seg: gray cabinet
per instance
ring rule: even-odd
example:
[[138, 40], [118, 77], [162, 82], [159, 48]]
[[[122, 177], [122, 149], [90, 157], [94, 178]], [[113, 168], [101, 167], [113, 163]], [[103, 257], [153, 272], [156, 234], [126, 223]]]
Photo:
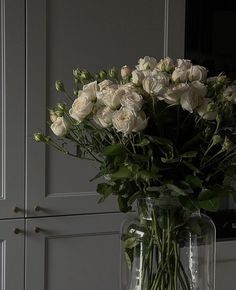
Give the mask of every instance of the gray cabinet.
[[[47, 108], [64, 99], [61, 95], [56, 93], [54, 86], [55, 80], [60, 79], [64, 81], [67, 88], [72, 92], [73, 86], [72, 69], [78, 67], [95, 71], [113, 64], [119, 66], [127, 64], [134, 65], [140, 56], [147, 55], [153, 55], [159, 58], [163, 56], [164, 50], [164, 34], [165, 0], [151, 0], [144, 5], [142, 0], [100, 1], [89, 0], [85, 1], [71, 0], [27, 0], [26, 4], [27, 18], [27, 133], [27, 143], [26, 208], [27, 216], [37, 216], [86, 213], [113, 212], [118, 210], [115, 202], [111, 199], [103, 204], [97, 205], [96, 182], [90, 183], [89, 181], [96, 173], [97, 164], [79, 161], [45, 147], [41, 144], [35, 144], [31, 137], [36, 130], [46, 132]], [[35, 206], [39, 206], [40, 211], [34, 211]]]
[[26, 245], [26, 286], [25, 290], [70, 290], [79, 289], [77, 290], [105, 289], [120, 290], [119, 286], [120, 260], [120, 229], [123, 219], [123, 215], [118, 213], [112, 214], [102, 214], [60, 217], [56, 217], [28, 219], [26, 223], [27, 230]]
[[24, 8], [25, 10], [24, 0], [14, 1], [16, 0], [0, 0], [1, 17], [0, 22], [1, 35], [0, 42], [0, 50], [1, 54], [0, 61], [0, 88], [1, 92], [0, 105], [0, 193], [0, 218], [18, 218], [24, 216], [24, 162], [25, 140], [24, 128], [25, 124], [25, 94], [25, 79], [24, 72], [25, 64], [24, 15]]
[[24, 220], [19, 219], [17, 220], [1, 220], [0, 223], [0, 271], [0, 290], [24, 290]]
[[216, 276], [216, 290], [225, 290], [223, 289], [231, 290], [235, 290], [235, 286], [236, 264], [236, 241], [226, 241], [224, 242], [218, 242], [217, 245], [217, 252], [216, 250], [217, 255]]

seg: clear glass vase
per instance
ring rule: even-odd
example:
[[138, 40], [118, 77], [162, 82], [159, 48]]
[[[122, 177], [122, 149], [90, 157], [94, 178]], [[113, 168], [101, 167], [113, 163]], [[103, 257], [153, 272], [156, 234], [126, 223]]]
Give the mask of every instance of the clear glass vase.
[[128, 217], [123, 226], [122, 232], [123, 250], [124, 256], [122, 270], [122, 290], [215, 290], [215, 248], [216, 240], [215, 227], [211, 219], [198, 211], [193, 213], [181, 207], [176, 200], [172, 199], [150, 198], [139, 199], [138, 204], [138, 214], [134, 217]]

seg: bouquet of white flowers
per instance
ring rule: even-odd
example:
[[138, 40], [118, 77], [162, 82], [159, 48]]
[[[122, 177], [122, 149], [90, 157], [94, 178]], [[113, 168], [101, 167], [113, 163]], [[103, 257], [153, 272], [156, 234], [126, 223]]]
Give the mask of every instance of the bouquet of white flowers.
[[[115, 68], [94, 73], [77, 69], [73, 70], [75, 85], [73, 95], [69, 94], [61, 81], [56, 81], [56, 89], [67, 97], [67, 103], [58, 103], [54, 108], [50, 109], [50, 128], [58, 138], [54, 138], [36, 132], [33, 139], [46, 143], [67, 154], [80, 159], [95, 160], [100, 166], [99, 172], [93, 179], [103, 176], [105, 182], [98, 184], [97, 191], [101, 196], [100, 202], [112, 194], [117, 196], [121, 211], [126, 212], [130, 210], [134, 201], [139, 197], [149, 196], [162, 198], [168, 205], [173, 199], [184, 208], [193, 211], [202, 208], [208, 210], [217, 210], [221, 199], [230, 194], [236, 199], [235, 182], [236, 154], [236, 120], [235, 116], [236, 98], [236, 86], [223, 74], [207, 78], [207, 69], [201, 66], [192, 64], [190, 60], [178, 59], [176, 63], [168, 57], [159, 61], [152, 57], [146, 56], [140, 60], [133, 71], [127, 66], [122, 67], [120, 71]], [[67, 144], [73, 142], [75, 151], [67, 150]], [[158, 283], [151, 282], [151, 289], [159, 289]], [[167, 257], [177, 260], [172, 257], [171, 246]], [[192, 289], [187, 282], [181, 282], [186, 284], [184, 289]], [[170, 274], [166, 268], [165, 280]]]

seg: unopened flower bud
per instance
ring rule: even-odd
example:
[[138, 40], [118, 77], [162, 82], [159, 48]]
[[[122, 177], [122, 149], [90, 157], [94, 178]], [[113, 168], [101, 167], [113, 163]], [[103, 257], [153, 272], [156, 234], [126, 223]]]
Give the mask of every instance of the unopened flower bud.
[[56, 107], [60, 110], [63, 111], [67, 110], [66, 109], [66, 105], [63, 103], [57, 103]]
[[131, 72], [130, 68], [126, 65], [122, 67], [121, 70], [121, 77], [124, 79], [128, 78], [130, 76]]
[[55, 110], [54, 112], [57, 117], [62, 117], [64, 114], [64, 112], [60, 110]]
[[112, 78], [117, 78], [118, 74], [118, 72], [116, 68], [114, 67], [110, 68], [108, 71], [108, 75]]
[[220, 135], [214, 135], [213, 138], [213, 144], [215, 145], [221, 143], [222, 138], [221, 137]]
[[73, 72], [73, 76], [77, 79], [79, 79], [81, 74], [81, 71], [78, 69], [74, 69]]
[[98, 74], [100, 78], [101, 80], [102, 78], [102, 80], [107, 78], [107, 74], [106, 71], [102, 70], [98, 73]]
[[74, 96], [78, 96], [78, 90], [74, 89], [73, 92]]
[[34, 137], [33, 137], [36, 142], [44, 142], [45, 141], [45, 137], [42, 133], [38, 132], [36, 133], [34, 133]]
[[55, 87], [57, 91], [61, 92], [65, 92], [64, 84], [60, 81], [58, 79], [55, 83]]
[[82, 71], [80, 75], [80, 78], [83, 80], [90, 80], [91, 76], [89, 72], [87, 71]]

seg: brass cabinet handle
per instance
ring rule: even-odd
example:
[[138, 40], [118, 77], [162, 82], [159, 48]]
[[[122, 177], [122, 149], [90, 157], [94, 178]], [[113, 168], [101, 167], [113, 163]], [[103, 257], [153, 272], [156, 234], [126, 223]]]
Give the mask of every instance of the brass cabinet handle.
[[19, 207], [15, 206], [12, 208], [12, 209], [14, 213], [18, 213], [20, 211]]
[[21, 232], [20, 229], [16, 228], [13, 229], [14, 234], [19, 234]]
[[42, 230], [38, 227], [34, 227], [35, 234], [36, 233], [42, 232], [40, 231]]
[[34, 209], [37, 213], [38, 212], [41, 210], [40, 206], [36, 205], [35, 204]]

